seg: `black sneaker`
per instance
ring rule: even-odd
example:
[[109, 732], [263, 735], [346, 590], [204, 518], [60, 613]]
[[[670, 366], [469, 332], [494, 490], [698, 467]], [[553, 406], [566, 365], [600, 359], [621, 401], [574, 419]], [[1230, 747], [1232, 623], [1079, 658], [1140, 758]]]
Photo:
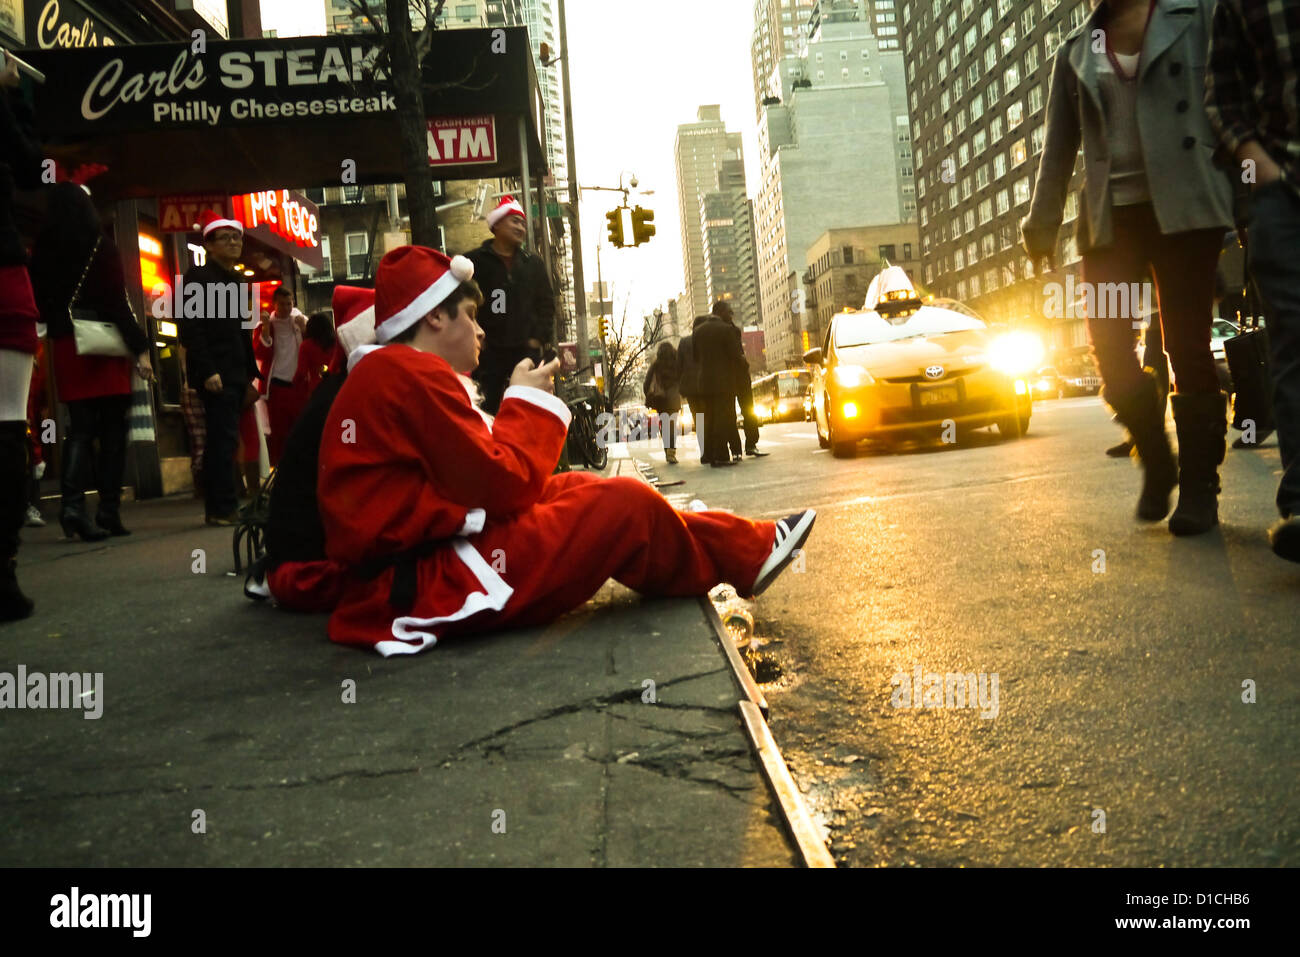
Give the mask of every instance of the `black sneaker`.
[[761, 568], [750, 591], [755, 596], [764, 591], [786, 567], [792, 561], [795, 551], [802, 547], [810, 533], [816, 517], [815, 510], [810, 509], [784, 518], [776, 523], [776, 535], [772, 552]]
[[1290, 561], [1300, 563], [1300, 516], [1294, 516], [1277, 522], [1269, 531], [1269, 538], [1274, 553], [1280, 557]]

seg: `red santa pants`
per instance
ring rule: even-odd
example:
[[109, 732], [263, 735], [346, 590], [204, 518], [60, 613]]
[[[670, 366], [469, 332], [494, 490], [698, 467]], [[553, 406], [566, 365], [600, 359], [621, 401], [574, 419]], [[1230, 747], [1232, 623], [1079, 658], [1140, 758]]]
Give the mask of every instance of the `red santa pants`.
[[726, 581], [746, 596], [775, 541], [775, 523], [754, 521], [720, 511], [679, 512], [653, 488], [634, 478], [603, 479], [586, 473], [572, 472], [550, 477], [538, 504], [514, 519], [491, 523], [469, 541], [515, 591], [501, 611], [484, 611], [462, 620], [435, 626], [439, 637], [542, 625], [584, 604], [610, 577], [645, 596], [696, 596]]
[[279, 380], [274, 380], [271, 385], [267, 401], [270, 432], [268, 439], [268, 455], [272, 466], [278, 465], [287, 439], [295, 422], [301, 414], [308, 397], [306, 383], [289, 385], [283, 383]]
[[281, 607], [291, 611], [307, 613], [320, 613], [333, 611], [345, 580], [345, 568], [339, 564], [325, 560], [309, 562], [284, 562], [267, 572], [266, 584], [273, 598]]

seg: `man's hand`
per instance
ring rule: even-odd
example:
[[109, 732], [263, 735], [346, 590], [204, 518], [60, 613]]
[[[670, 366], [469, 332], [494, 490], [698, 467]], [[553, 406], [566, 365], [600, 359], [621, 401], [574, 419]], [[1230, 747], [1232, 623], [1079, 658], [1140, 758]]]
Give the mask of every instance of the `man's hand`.
[[204, 387], [208, 392], [217, 393], [221, 392], [223, 387], [222, 380], [219, 374], [215, 374], [204, 381]]
[[532, 387], [553, 394], [554, 390], [553, 378], [559, 370], [560, 362], [558, 357], [537, 369], [532, 359], [524, 359], [515, 368], [511, 376], [509, 385]]

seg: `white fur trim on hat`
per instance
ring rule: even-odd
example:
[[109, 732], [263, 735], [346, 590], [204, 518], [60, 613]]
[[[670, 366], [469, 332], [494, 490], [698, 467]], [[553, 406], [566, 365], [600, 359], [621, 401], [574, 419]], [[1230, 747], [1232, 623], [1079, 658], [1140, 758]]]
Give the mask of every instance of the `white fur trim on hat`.
[[243, 224], [234, 219], [214, 219], [205, 225], [202, 232], [205, 239], [209, 233], [219, 228], [233, 228], [243, 234], [244, 230]]
[[518, 201], [511, 197], [504, 201], [486, 215], [485, 218], [490, 228], [494, 226], [506, 216], [513, 214], [523, 217], [525, 213]]
[[376, 342], [386, 343], [418, 321], [447, 299], [462, 283], [474, 278], [474, 262], [463, 256], [452, 256], [449, 269], [437, 280], [403, 309], [376, 326]]

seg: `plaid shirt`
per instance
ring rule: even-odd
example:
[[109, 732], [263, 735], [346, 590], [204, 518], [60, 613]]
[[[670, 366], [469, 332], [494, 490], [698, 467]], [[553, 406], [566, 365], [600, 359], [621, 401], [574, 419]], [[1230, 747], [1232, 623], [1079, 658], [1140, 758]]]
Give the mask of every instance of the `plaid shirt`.
[[1240, 145], [1254, 138], [1281, 168], [1283, 177], [1295, 193], [1300, 194], [1300, 121], [1297, 88], [1300, 53], [1300, 0], [1219, 0], [1214, 12], [1206, 82], [1205, 107], [1229, 163]]

